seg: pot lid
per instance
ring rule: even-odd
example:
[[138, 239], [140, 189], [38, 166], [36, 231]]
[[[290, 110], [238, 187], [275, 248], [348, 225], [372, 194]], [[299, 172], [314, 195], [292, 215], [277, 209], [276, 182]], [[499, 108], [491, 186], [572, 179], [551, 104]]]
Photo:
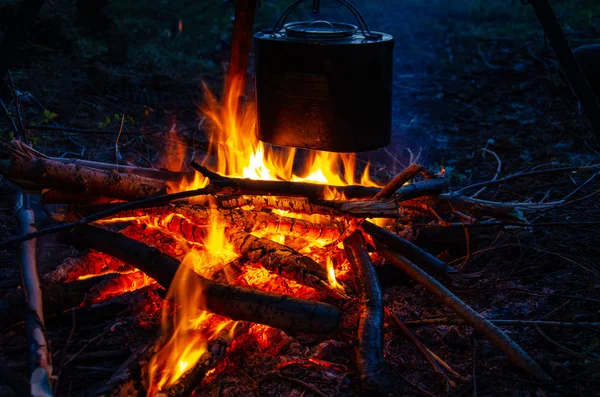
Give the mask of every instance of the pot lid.
[[357, 29], [357, 26], [348, 23], [330, 22], [322, 20], [315, 21], [301, 21], [288, 23], [283, 26], [288, 37], [310, 39], [319, 39], [324, 40], [351, 37]]

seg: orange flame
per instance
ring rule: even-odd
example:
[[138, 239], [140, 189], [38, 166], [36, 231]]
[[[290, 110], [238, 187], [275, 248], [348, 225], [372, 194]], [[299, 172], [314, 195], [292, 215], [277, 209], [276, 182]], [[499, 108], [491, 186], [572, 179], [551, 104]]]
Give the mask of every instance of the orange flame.
[[[213, 128], [209, 137], [209, 155], [202, 164], [225, 176], [252, 179], [298, 181], [341, 186], [359, 184], [355, 177], [356, 169], [356, 155], [321, 151], [303, 151], [305, 158], [300, 166], [301, 170], [296, 173], [294, 167], [299, 167], [297, 155], [299, 151], [294, 148], [272, 146], [259, 141], [256, 132], [256, 114], [252, 103], [242, 104], [243, 78], [233, 78], [227, 90], [222, 105], [205, 85], [205, 104], [200, 110], [213, 122]], [[196, 181], [185, 181], [177, 190], [202, 188], [207, 183], [206, 178], [198, 177]], [[369, 176], [369, 168], [367, 165], [360, 179], [360, 184], [368, 186], [378, 186]], [[343, 199], [334, 189], [329, 189], [327, 199]]]
[[148, 395], [154, 395], [165, 387], [171, 386], [182, 376], [196, 365], [198, 361], [207, 351], [208, 342], [226, 327], [233, 324], [233, 321], [199, 309], [205, 308], [203, 292], [199, 286], [193, 273], [208, 277], [223, 267], [224, 264], [236, 258], [237, 254], [233, 253], [233, 246], [225, 240], [224, 227], [217, 222], [216, 216], [211, 219], [209, 232], [203, 243], [204, 249], [200, 251], [196, 250], [190, 251], [181, 264], [168, 292], [167, 296], [179, 305], [173, 314], [167, 307], [163, 308], [161, 321], [162, 329], [171, 331], [171, 336], [158, 353], [153, 356], [149, 365], [149, 380]]

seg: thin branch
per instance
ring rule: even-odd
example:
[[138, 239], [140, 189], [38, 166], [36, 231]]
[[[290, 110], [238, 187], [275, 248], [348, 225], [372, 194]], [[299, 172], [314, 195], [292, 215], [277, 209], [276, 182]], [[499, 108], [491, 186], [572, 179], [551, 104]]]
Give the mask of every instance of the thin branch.
[[10, 70], [7, 71], [7, 72], [10, 85], [15, 102], [16, 113], [19, 129], [19, 135], [14, 138], [20, 141], [23, 137], [27, 138], [25, 126], [23, 120], [21, 113], [21, 106], [12, 77]]
[[383, 199], [392, 197], [397, 190], [419, 173], [423, 167], [416, 164], [412, 164], [403, 171], [391, 181], [382, 188], [372, 199]]
[[547, 381], [552, 379], [533, 359], [530, 355], [526, 352], [505, 333], [487, 320], [460, 299], [444, 286], [413, 263], [407, 259], [390, 251], [384, 246], [376, 242], [377, 248], [387, 260], [400, 269], [411, 278], [419, 283], [455, 312], [478, 331], [485, 335], [491, 343], [506, 353], [509, 359], [539, 379]]
[[[480, 149], [479, 150], [479, 151], [483, 151], [492, 154], [495, 158], [497, 162], [498, 163], [496, 172], [494, 176], [491, 181], [496, 181], [501, 171], [502, 166], [502, 162], [498, 155], [494, 152], [488, 149], [484, 148]], [[471, 198], [475, 198], [476, 197], [488, 188], [486, 187], [482, 187], [482, 188], [472, 195]]]
[[88, 224], [113, 215], [123, 211], [130, 210], [139, 209], [152, 206], [158, 204], [180, 199], [203, 195], [209, 195], [215, 192], [213, 188], [209, 186], [204, 188], [157, 196], [135, 201], [128, 202], [94, 214], [87, 216], [76, 221], [59, 225], [13, 237], [0, 242], [0, 248], [20, 243], [28, 240], [46, 235], [70, 230], [77, 227]]
[[[557, 327], [600, 327], [600, 322], [570, 322], [554, 321], [532, 320], [521, 320], [499, 319], [490, 319], [489, 321], [494, 324], [504, 326], [522, 327], [534, 326]], [[463, 320], [443, 317], [441, 318], [437, 318], [408, 321], [404, 321], [405, 325], [466, 325]]]
[[600, 163], [595, 165], [582, 167], [569, 167], [540, 170], [518, 173], [499, 179], [481, 182], [466, 186], [454, 192], [453, 195], [463, 195], [466, 191], [485, 186], [492, 186], [499, 185], [505, 182], [519, 178], [541, 175], [571, 172], [581, 172], [600, 169]]
[[0, 107], [7, 120], [9, 123], [10, 128], [13, 132], [16, 139], [18, 139], [19, 135], [19, 131], [15, 123], [13, 118], [11, 117], [9, 112], [5, 104], [0, 97]]

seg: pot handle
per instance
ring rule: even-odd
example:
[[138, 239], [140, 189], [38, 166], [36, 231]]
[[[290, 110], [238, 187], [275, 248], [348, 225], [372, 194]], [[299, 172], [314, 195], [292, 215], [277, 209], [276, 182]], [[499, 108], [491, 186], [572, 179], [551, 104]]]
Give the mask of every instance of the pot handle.
[[316, 24], [324, 24], [329, 26], [335, 33], [335, 28], [333, 24], [330, 22], [323, 20], [316, 20], [311, 22], [304, 28], [304, 32], [305, 31], [312, 26]]
[[[346, 0], [338, 0], [338, 2], [345, 6], [355, 17], [362, 33], [365, 38], [369, 40], [375, 40], [380, 39], [383, 35], [379, 33], [371, 32], [365, 19], [355, 6]], [[273, 35], [281, 30], [290, 13], [301, 4], [305, 0], [297, 0], [286, 8], [277, 21], [270, 33]], [[317, 13], [319, 10], [319, 0], [313, 0], [313, 12]]]

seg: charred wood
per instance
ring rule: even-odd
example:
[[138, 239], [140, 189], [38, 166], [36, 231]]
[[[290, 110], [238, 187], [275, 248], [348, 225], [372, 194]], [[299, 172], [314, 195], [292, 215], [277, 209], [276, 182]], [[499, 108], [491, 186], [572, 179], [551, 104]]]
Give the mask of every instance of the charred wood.
[[340, 298], [344, 296], [343, 292], [330, 286], [325, 268], [313, 260], [286, 246], [265, 238], [260, 238], [248, 233], [241, 231], [233, 231], [227, 234], [229, 239], [239, 253], [243, 256], [254, 262], [258, 262], [267, 269], [284, 277], [310, 287], [329, 296]]
[[[200, 288], [206, 298], [206, 310], [237, 320], [256, 322], [295, 332], [318, 333], [327, 333], [337, 328], [340, 320], [340, 312], [331, 305], [262, 292], [248, 288], [216, 283], [198, 275], [190, 270], [190, 276], [186, 280], [190, 289]], [[90, 248], [108, 254], [126, 262], [142, 271], [154, 279], [167, 290], [175, 276], [180, 264], [178, 260], [154, 248], [119, 234], [91, 226], [84, 226], [69, 233], [69, 239], [74, 246], [80, 249]]]
[[189, 206], [175, 205], [172, 210], [182, 215], [193, 218], [198, 221], [206, 220], [210, 222], [212, 218], [224, 221], [229, 226], [236, 227], [248, 232], [255, 231], [266, 231], [270, 233], [277, 233], [288, 234], [297, 237], [308, 239], [323, 239], [334, 240], [340, 237], [340, 232], [339, 227], [327, 225], [323, 225], [300, 219], [288, 217], [272, 213], [257, 211], [225, 210], [217, 208], [208, 208], [197, 206]]
[[[61, 313], [72, 308], [76, 307], [82, 303], [86, 294], [96, 284], [112, 276], [100, 276], [87, 279], [65, 283], [59, 282], [48, 282], [41, 285], [41, 292], [44, 303], [44, 310], [47, 316]], [[0, 325], [5, 326], [11, 325], [23, 320], [25, 298], [23, 289], [18, 289], [5, 295], [0, 304]]]
[[423, 168], [423, 167], [416, 164], [412, 164], [397, 176], [380, 190], [373, 198], [376, 199], [383, 199], [392, 197], [396, 191], [400, 188], [406, 183], [417, 175]]
[[437, 196], [446, 190], [449, 185], [449, 181], [445, 178], [438, 178], [434, 179], [426, 180], [405, 185], [396, 191], [394, 198], [399, 202], [426, 196]]
[[[258, 262], [268, 270], [306, 286], [311, 287], [329, 296], [339, 298], [343, 296], [341, 292], [329, 286], [326, 269], [315, 261], [299, 253], [294, 249], [265, 238], [261, 238], [235, 228], [227, 228], [225, 232], [228, 239], [233, 245], [236, 253], [254, 262]], [[189, 241], [196, 242], [202, 242], [210, 229], [205, 225], [198, 225], [186, 218], [175, 216], [169, 216], [164, 221], [163, 226], [175, 233], [180, 234]], [[290, 229], [295, 223], [290, 223]], [[302, 222], [296, 225], [305, 225]]]
[[348, 198], [369, 198], [375, 195], [381, 189], [374, 187], [367, 187], [359, 185], [339, 186], [333, 186], [299, 182], [262, 180], [257, 180], [227, 177], [223, 176], [211, 171], [197, 163], [192, 163], [193, 167], [204, 176], [210, 179], [210, 185], [218, 189], [219, 193], [224, 194], [238, 194], [288, 196], [296, 196], [305, 197], [309, 199], [324, 199], [327, 191], [334, 189], [338, 194], [343, 194]]
[[443, 277], [448, 277], [450, 274], [458, 272], [455, 269], [419, 247], [389, 231], [370, 222], [366, 221], [362, 223], [363, 230], [370, 235], [381, 244], [386, 246], [392, 251], [397, 252], [418, 263], [433, 273]]
[[111, 273], [131, 271], [133, 268], [125, 263], [107, 255], [94, 251], [90, 251], [81, 256], [68, 258], [64, 261], [53, 271], [43, 276], [44, 280], [51, 283], [68, 282], [75, 281], [84, 276], [99, 275]]
[[358, 329], [358, 345], [356, 349], [356, 361], [362, 386], [367, 392], [374, 392], [380, 395], [389, 395], [392, 390], [391, 383], [387, 373], [385, 361], [383, 355], [383, 325], [384, 315], [381, 290], [377, 274], [366, 249], [364, 239], [359, 231], [356, 231], [344, 240], [344, 248], [355, 273], [355, 278], [361, 306]]

